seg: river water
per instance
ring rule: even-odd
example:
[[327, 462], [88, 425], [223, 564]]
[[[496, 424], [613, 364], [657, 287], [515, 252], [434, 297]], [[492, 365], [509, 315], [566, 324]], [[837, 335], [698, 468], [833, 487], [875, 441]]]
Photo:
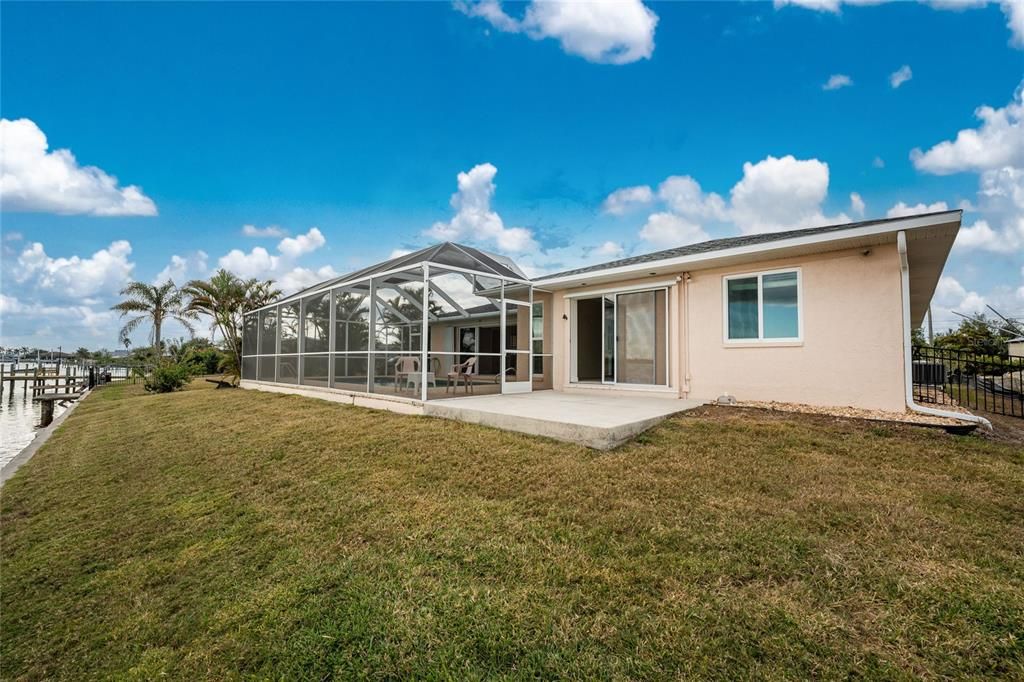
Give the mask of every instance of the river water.
[[[4, 465], [33, 440], [41, 418], [41, 403], [32, 401], [31, 386], [26, 387], [30, 382], [17, 381], [14, 385], [14, 391], [10, 390], [11, 382], [4, 382], [2, 400], [0, 400], [0, 468]], [[9, 363], [2, 363], [4, 377], [14, 368], [33, 370], [37, 364], [24, 362], [16, 365]], [[61, 366], [61, 375], [70, 370], [72, 376], [78, 376], [87, 371], [84, 367]], [[55, 418], [64, 412], [67, 408], [55, 403], [54, 414]], [[53, 363], [43, 362], [42, 367], [52, 372], [55, 367]], [[121, 368], [114, 368], [113, 373], [126, 372]]]

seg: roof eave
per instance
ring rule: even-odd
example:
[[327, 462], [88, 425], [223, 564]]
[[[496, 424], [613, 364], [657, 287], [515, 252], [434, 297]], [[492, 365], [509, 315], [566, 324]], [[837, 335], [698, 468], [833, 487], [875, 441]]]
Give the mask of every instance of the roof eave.
[[823, 245], [834, 241], [837, 249], [845, 248], [839, 243], [858, 238], [891, 235], [893, 242], [898, 231], [933, 227], [949, 223], [959, 224], [961, 211], [955, 210], [921, 216], [912, 216], [864, 226], [824, 233], [816, 233], [785, 239], [643, 262], [620, 267], [595, 270], [558, 277], [534, 279], [534, 285], [549, 288], [564, 288], [612, 280], [632, 278], [648, 275], [655, 269], [660, 275], [670, 271], [682, 271], [698, 267], [713, 267], [715, 262], [748, 256], [763, 256], [762, 260], [784, 256], [787, 251], [811, 245]]

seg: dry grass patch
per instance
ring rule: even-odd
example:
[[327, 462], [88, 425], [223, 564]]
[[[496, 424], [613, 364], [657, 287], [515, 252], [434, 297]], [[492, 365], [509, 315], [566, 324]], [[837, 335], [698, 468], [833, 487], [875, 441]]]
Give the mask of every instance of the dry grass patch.
[[467, 424], [366, 410], [305, 398], [246, 391], [197, 390], [151, 397], [132, 387], [108, 387], [83, 402], [35, 458], [3, 488], [0, 617], [4, 677], [30, 679], [96, 677], [259, 678], [386, 677], [579, 677], [756, 676], [781, 677], [1024, 676], [1024, 453], [1014, 445], [911, 428], [873, 426], [850, 420], [710, 408], [671, 419], [633, 443], [607, 454]]

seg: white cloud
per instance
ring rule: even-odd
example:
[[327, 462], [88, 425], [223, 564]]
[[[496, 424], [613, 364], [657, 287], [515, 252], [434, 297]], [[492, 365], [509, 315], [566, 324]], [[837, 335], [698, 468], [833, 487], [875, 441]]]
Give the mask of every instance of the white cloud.
[[848, 75], [842, 74], [834, 74], [829, 77], [829, 79], [821, 86], [823, 90], [830, 91], [840, 89], [844, 87], [848, 87], [853, 85], [853, 81]]
[[996, 203], [1002, 204], [1005, 209], [1024, 212], [1024, 168], [1005, 167], [987, 171], [980, 176], [979, 198], [991, 210]]
[[851, 213], [859, 217], [863, 217], [865, 213], [866, 207], [865, 203], [860, 194], [856, 192], [850, 193], [850, 201]]
[[69, 149], [49, 150], [46, 136], [34, 122], [28, 119], [9, 120], [0, 118], [0, 201], [6, 211], [18, 211], [101, 216], [152, 216], [157, 214], [156, 204], [136, 185], [120, 187], [116, 178], [94, 166], [80, 166]]
[[496, 187], [493, 181], [498, 169], [490, 163], [482, 163], [465, 172], [460, 172], [457, 177], [458, 191], [451, 196], [450, 203], [456, 214], [447, 222], [437, 222], [425, 232], [426, 236], [446, 241], [463, 240], [493, 244], [501, 251], [515, 253], [538, 249], [531, 230], [520, 227], [506, 227], [500, 215], [491, 209], [491, 203]]
[[17, 298], [0, 293], [0, 315], [8, 315], [20, 313], [24, 310], [24, 307]]
[[161, 284], [169, 280], [180, 286], [192, 279], [204, 278], [208, 273], [208, 254], [200, 250], [194, 253], [182, 256], [176, 254], [172, 255], [169, 263], [156, 276], [153, 281], [154, 284]]
[[774, 0], [775, 7], [778, 8], [788, 5], [792, 5], [818, 11], [838, 12], [841, 4], [841, 0]]
[[1024, 47], [1024, 0], [1003, 0], [1000, 4], [1003, 11], [1007, 19], [1007, 25], [1011, 32], [1011, 45], [1018, 47]]
[[639, 235], [644, 241], [658, 247], [673, 247], [700, 242], [709, 239], [708, 234], [697, 224], [691, 222], [685, 218], [668, 212], [659, 212], [649, 216], [646, 223], [640, 230]]
[[875, 156], [872, 162], [872, 166], [875, 168], [880, 169], [885, 167], [885, 162], [880, 156]]
[[21, 232], [13, 231], [8, 231], [3, 234], [3, 242], [9, 242], [20, 241], [23, 239], [23, 235]]
[[524, 33], [534, 40], [549, 38], [557, 39], [565, 53], [580, 56], [595, 63], [624, 64], [650, 58], [654, 49], [654, 33], [659, 17], [639, 0], [599, 0], [588, 2], [578, 2], [562, 0], [535, 0], [528, 5], [521, 20], [507, 14], [497, 0], [484, 0], [480, 2], [457, 0], [454, 7], [467, 15], [484, 19], [501, 32]]
[[3, 292], [0, 296], [0, 331], [5, 345], [37, 345], [43, 347], [86, 343], [96, 346], [98, 338], [113, 345], [119, 328], [117, 314], [109, 310], [109, 305], [116, 300], [117, 294], [132, 278], [135, 265], [129, 259], [133, 249], [128, 241], [118, 240], [88, 256], [50, 257], [40, 242], [31, 242], [5, 266]]
[[1010, 103], [998, 109], [987, 106], [979, 107], [974, 114], [982, 121], [978, 128], [961, 130], [954, 140], [941, 142], [925, 152], [915, 148], [910, 155], [919, 170], [940, 175], [965, 171], [979, 173], [979, 187], [975, 204], [965, 199], [958, 204], [963, 209], [980, 215], [980, 219], [961, 229], [955, 244], [956, 251], [981, 250], [1011, 256], [1024, 250], [1024, 81], [1017, 88]]
[[985, 220], [980, 220], [968, 227], [962, 227], [957, 236], [955, 246], [962, 249], [975, 250], [985, 250], [997, 252], [1002, 250], [1000, 237], [989, 225]]
[[388, 257], [388, 260], [395, 259], [413, 252], [409, 249], [403, 248], [397, 248], [393, 249]]
[[340, 275], [330, 265], [324, 266], [317, 269], [295, 266], [289, 258], [271, 254], [262, 247], [256, 247], [247, 253], [235, 248], [218, 259], [218, 266], [231, 272], [244, 279], [252, 278], [272, 280], [286, 295]]
[[263, 247], [255, 247], [248, 252], [238, 249], [233, 249], [218, 259], [218, 267], [225, 269], [244, 279], [253, 278], [274, 280], [278, 287], [288, 294], [337, 275], [332, 267], [324, 266], [316, 270], [296, 266], [296, 260], [317, 250], [326, 244], [326, 239], [318, 228], [312, 227], [305, 234], [281, 239], [277, 246], [277, 253], [273, 254]]
[[906, 82], [912, 79], [913, 74], [909, 65], [904, 65], [890, 75], [889, 80], [890, 84], [893, 89], [896, 89]]
[[650, 186], [645, 185], [617, 189], [609, 195], [602, 204], [602, 211], [614, 215], [622, 215], [634, 208], [650, 204], [654, 199], [654, 193]]
[[[1010, 44], [1019, 47], [1024, 47], [1024, 0], [1001, 0], [1000, 6], [1007, 20], [1007, 25], [1011, 32]], [[888, 0], [774, 0], [775, 7], [779, 8], [788, 5], [803, 7], [811, 10], [838, 13], [843, 5], [873, 5], [882, 4]], [[949, 10], [958, 11], [970, 8], [982, 7], [988, 4], [988, 0], [921, 0], [926, 4], [937, 10]]]
[[967, 290], [955, 277], [948, 275], [942, 275], [937, 284], [932, 300], [933, 314], [947, 320], [954, 318], [953, 311], [963, 314], [972, 314], [986, 311], [986, 297], [973, 290]]
[[1009, 254], [1019, 254], [1024, 252], [1024, 168], [1005, 167], [984, 172], [980, 175], [977, 211], [998, 226], [997, 248], [990, 249]]
[[827, 195], [829, 180], [829, 169], [827, 164], [816, 159], [800, 160], [790, 155], [780, 158], [770, 156], [755, 164], [748, 162], [743, 165], [743, 177], [731, 190], [731, 218], [743, 234], [778, 231], [846, 222], [850, 219], [844, 214], [828, 217], [822, 212], [822, 204]]
[[[980, 250], [1009, 255], [1021, 252], [1024, 248], [1024, 169], [1005, 167], [982, 173], [979, 179], [978, 201], [976, 205], [966, 200], [960, 202], [958, 207], [983, 216], [972, 224], [961, 227], [955, 245], [957, 251]], [[940, 201], [929, 204], [919, 203], [911, 206], [901, 200], [887, 211], [887, 217], [900, 217], [922, 213], [950, 210], [946, 201]]]
[[117, 293], [130, 279], [135, 266], [128, 259], [132, 251], [131, 244], [123, 239], [111, 243], [107, 248], [98, 250], [90, 258], [82, 258], [76, 255], [69, 258], [52, 258], [47, 255], [41, 242], [34, 242], [24, 249], [18, 258], [14, 271], [15, 279], [19, 284], [28, 283], [62, 298], [82, 298], [103, 294]]
[[620, 243], [613, 241], [606, 241], [591, 251], [591, 255], [599, 258], [610, 259], [615, 259], [624, 255], [625, 251], [624, 247]]
[[326, 265], [314, 270], [308, 268], [296, 267], [282, 274], [276, 281], [278, 286], [286, 293], [298, 291], [332, 278], [338, 277], [339, 273], [330, 266]]
[[238, 249], [233, 249], [218, 259], [219, 267], [226, 269], [244, 279], [253, 278], [265, 278], [272, 275], [277, 271], [280, 260], [280, 256], [272, 255], [263, 247], [254, 247], [248, 254]]
[[327, 242], [318, 228], [312, 227], [305, 234], [281, 239], [277, 246], [278, 254], [272, 254], [263, 247], [255, 247], [247, 253], [239, 249], [233, 249], [218, 260], [219, 266], [232, 272], [243, 278], [258, 278], [279, 277], [293, 260], [319, 249]]
[[909, 156], [917, 169], [925, 172], [942, 175], [965, 171], [980, 172], [1007, 166], [1024, 167], [1024, 83], [1016, 89], [1012, 101], [1004, 107], [998, 109], [985, 105], [978, 108], [974, 113], [981, 122], [979, 128], [960, 130], [954, 140], [940, 142], [925, 152], [915, 148]]
[[278, 245], [278, 249], [281, 254], [287, 257], [296, 258], [314, 251], [323, 246], [327, 241], [317, 227], [312, 227], [306, 234], [296, 236], [296, 237], [287, 237], [281, 240]]
[[949, 208], [946, 202], [940, 201], [930, 204], [919, 203], [914, 205], [909, 205], [901, 201], [889, 208], [886, 214], [886, 218], [893, 218], [904, 217], [924, 213], [947, 211]]
[[[665, 210], [651, 213], [638, 234], [644, 241], [659, 246], [681, 245], [708, 238], [704, 224], [727, 225], [731, 222], [743, 235], [849, 222], [850, 218], [844, 212], [833, 216], [825, 215], [822, 206], [827, 196], [829, 181], [829, 165], [816, 159], [799, 160], [790, 155], [779, 158], [770, 156], [756, 163], [744, 163], [743, 176], [732, 188], [729, 202], [715, 192], [704, 192], [698, 182], [690, 176], [669, 176], [659, 186], [656, 197]], [[850, 196], [852, 212], [862, 214], [865, 202], [855, 193]]]
[[659, 185], [658, 196], [671, 210], [681, 215], [696, 219], [706, 219], [723, 220], [727, 219], [727, 212], [725, 202], [721, 196], [716, 193], [705, 194], [697, 181], [689, 176], [670, 176]]
[[966, 294], [966, 290], [957, 279], [951, 276], [942, 275], [937, 283], [934, 295], [934, 301], [941, 304], [954, 304], [962, 299]]
[[85, 337], [95, 344], [111, 341], [119, 328], [119, 314], [106, 308], [98, 310], [89, 305], [57, 305], [31, 301], [25, 301], [10, 295], [0, 294], [0, 314], [4, 319], [2, 345], [56, 346], [63, 344], [65, 348], [83, 344]]
[[279, 238], [287, 235], [288, 232], [276, 225], [272, 225], [261, 228], [251, 224], [247, 224], [242, 226], [242, 234], [247, 237], [258, 238]]

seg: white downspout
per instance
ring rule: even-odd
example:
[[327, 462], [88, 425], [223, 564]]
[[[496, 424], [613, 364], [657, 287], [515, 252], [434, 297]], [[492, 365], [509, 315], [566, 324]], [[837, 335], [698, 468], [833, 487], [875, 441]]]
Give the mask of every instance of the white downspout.
[[913, 393], [911, 323], [910, 310], [909, 264], [905, 232], [901, 230], [897, 234], [897, 243], [900, 260], [903, 328], [904, 364], [905, 373], [904, 380], [906, 405], [911, 411], [926, 415], [963, 420], [979, 424], [989, 431], [993, 430], [990, 421], [982, 417], [970, 414], [936, 409], [919, 405], [914, 402]]
[[681, 279], [682, 287], [682, 304], [683, 308], [681, 326], [683, 330], [681, 344], [683, 358], [682, 367], [683, 374], [680, 389], [681, 398], [685, 399], [689, 397], [691, 376], [690, 371], [690, 341], [691, 331], [689, 321], [689, 309], [690, 305], [689, 298], [689, 282], [691, 278], [689, 271], [676, 278], [678, 283]]

